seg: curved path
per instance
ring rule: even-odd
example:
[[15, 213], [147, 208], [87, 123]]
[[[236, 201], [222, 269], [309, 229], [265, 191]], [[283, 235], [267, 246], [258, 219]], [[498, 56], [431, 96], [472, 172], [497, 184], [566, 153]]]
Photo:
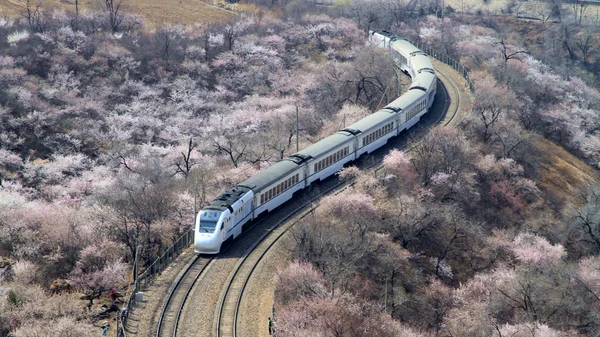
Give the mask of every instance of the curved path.
[[[128, 336], [268, 336], [267, 319], [271, 313], [278, 268], [284, 267], [289, 250], [286, 245], [285, 231], [296, 222], [287, 220], [303, 208], [292, 201], [289, 206], [285, 206], [266, 217], [243, 235], [233, 246], [211, 262], [196, 258], [192, 250], [181, 255], [176, 262], [163, 273], [146, 292], [147, 301], [135, 309], [131, 316]], [[416, 137], [434, 125], [455, 126], [464, 118], [463, 113], [470, 104], [470, 93], [463, 78], [446, 64], [433, 61], [439, 75], [438, 92], [433, 108], [408, 135], [397, 137], [374, 153], [369, 166], [380, 161], [390, 149], [405, 146], [408, 137]], [[324, 193], [314, 190], [302, 194], [303, 200], [297, 201], [304, 206]], [[339, 189], [343, 183], [334, 178], [320, 186], [321, 190]], [[164, 286], [175, 283], [172, 294]], [[282, 226], [278, 227], [284, 217], [287, 222]], [[191, 271], [181, 267], [187, 264]], [[163, 316], [160, 309], [166, 309]], [[260, 247], [255, 251], [254, 246]]]

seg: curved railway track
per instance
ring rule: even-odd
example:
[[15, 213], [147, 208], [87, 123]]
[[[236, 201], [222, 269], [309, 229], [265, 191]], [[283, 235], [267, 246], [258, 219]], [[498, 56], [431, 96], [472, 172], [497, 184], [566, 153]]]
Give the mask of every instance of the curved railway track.
[[[462, 103], [460, 87], [443, 71], [438, 67], [435, 68], [436, 72], [440, 81], [441, 81], [442, 77], [446, 81], [442, 81], [452, 86], [452, 91], [456, 94], [454, 103], [450, 97], [451, 96], [444, 84], [444, 90], [446, 93], [446, 101], [447, 107], [445, 108], [446, 112], [446, 118], [450, 112], [450, 117], [445, 119], [443, 122], [443, 126], [447, 126], [452, 123], [459, 111]], [[452, 112], [447, 111], [452, 108]]]
[[[315, 207], [309, 207], [314, 201], [332, 192], [339, 193], [345, 189], [350, 183], [346, 181], [338, 181], [330, 187], [314, 196], [308, 201], [303, 203], [287, 215], [278, 220], [243, 253], [230, 275], [217, 305], [216, 316], [217, 323], [213, 334], [219, 337], [236, 337], [241, 301], [252, 274], [262, 259], [271, 248], [297, 221], [312, 211]], [[211, 263], [215, 261], [215, 257], [208, 257], [196, 256], [177, 280], [170, 292], [163, 308], [157, 328], [156, 337], [177, 336], [182, 311], [188, 297], [194, 286]], [[461, 98], [460, 88], [449, 76], [436, 67], [437, 71], [443, 79], [443, 93], [440, 98], [444, 99], [442, 110], [447, 112], [426, 124], [447, 126], [454, 120], [460, 108]], [[383, 159], [379, 159], [368, 165], [364, 165], [363, 169], [377, 168]], [[447, 86], [449, 83], [454, 94], [452, 99]], [[380, 151], [388, 151], [391, 145], [385, 146]], [[394, 148], [405, 148], [407, 144], [403, 144]], [[263, 220], [259, 220], [254, 226], [255, 227]], [[288, 221], [296, 217], [296, 221]], [[421, 129], [420, 134], [425, 131]]]
[[[349, 185], [349, 181], [339, 181], [338, 183], [315, 196], [310, 200], [302, 204], [293, 212], [282, 218], [259, 238], [242, 256], [229, 277], [226, 288], [219, 301], [219, 308], [217, 312], [217, 324], [215, 334], [218, 337], [237, 337], [237, 331], [238, 315], [240, 311], [240, 306], [245, 289], [254, 271], [262, 259], [278, 240], [301, 219], [314, 210], [314, 207], [308, 207], [316, 200], [333, 192], [338, 193], [345, 189]], [[287, 221], [296, 217], [296, 221]], [[281, 223], [285, 223], [282, 227]]]
[[182, 311], [188, 297], [195, 284], [202, 274], [214, 259], [213, 257], [205, 258], [198, 254], [186, 267], [184, 271], [175, 283], [169, 294], [161, 313], [157, 329], [156, 337], [176, 336], [179, 323]]

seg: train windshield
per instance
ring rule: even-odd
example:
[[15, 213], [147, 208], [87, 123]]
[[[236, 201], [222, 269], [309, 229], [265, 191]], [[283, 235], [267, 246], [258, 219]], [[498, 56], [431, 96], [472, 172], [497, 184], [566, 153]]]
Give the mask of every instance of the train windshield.
[[201, 219], [200, 221], [199, 232], [202, 233], [212, 233], [214, 232], [217, 225], [217, 223], [218, 217], [217, 220], [207, 219]]

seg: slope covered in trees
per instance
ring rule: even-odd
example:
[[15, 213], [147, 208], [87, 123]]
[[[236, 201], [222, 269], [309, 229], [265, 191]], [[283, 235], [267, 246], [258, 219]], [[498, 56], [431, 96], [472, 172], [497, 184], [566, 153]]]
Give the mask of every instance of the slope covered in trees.
[[387, 104], [381, 96], [395, 83], [392, 59], [383, 51], [365, 46], [365, 37], [351, 20], [317, 15], [288, 20], [251, 16], [232, 22], [201, 27], [165, 26], [152, 33], [143, 30], [138, 17], [125, 17], [113, 35], [109, 15], [91, 13], [74, 21], [71, 15], [47, 17], [42, 30], [26, 21], [0, 21], [0, 305], [0, 336], [29, 336], [50, 325], [55, 326], [51, 336], [76, 336], [97, 335], [91, 325], [100, 310], [97, 297], [106, 296], [112, 287], [122, 287], [132, 280], [132, 263], [137, 253], [142, 269], [193, 224], [194, 213], [224, 190], [295, 150], [296, 112], [300, 115], [299, 132], [300, 146], [304, 146], [365, 115], [379, 104]]
[[[373, 1], [347, 2], [331, 8], [331, 16], [311, 14], [310, 2], [273, 2], [268, 5], [281, 11], [286, 19], [260, 15], [203, 27], [162, 26], [150, 34], [137, 15], [115, 19], [106, 14], [56, 14], [40, 20], [0, 20], [0, 336], [31, 336], [52, 325], [51, 337], [97, 335], [90, 323], [98, 316], [97, 297], [131, 281], [131, 264], [137, 254], [143, 268], [192, 224], [194, 212], [223, 190], [295, 150], [295, 115], [299, 112], [301, 147], [375, 110], [395, 84], [393, 60], [384, 52], [365, 46], [365, 29], [381, 27], [429, 44], [459, 59], [470, 68], [479, 94], [473, 112], [458, 130], [435, 129], [412, 153], [393, 152], [386, 158], [384, 175], [373, 176], [350, 169], [342, 173], [358, 181], [352, 195], [323, 200], [316, 217], [297, 229], [299, 244], [294, 253], [297, 261], [281, 273], [276, 327], [290, 336], [312, 336], [324, 333], [392, 336], [506, 334], [584, 335], [598, 332], [600, 226], [598, 192], [585, 187], [599, 183], [592, 168], [598, 161], [599, 94], [592, 86], [596, 77], [573, 74], [595, 74], [594, 42], [586, 53], [556, 39], [557, 33], [580, 32], [534, 26], [545, 38], [523, 39], [507, 30], [500, 19], [468, 16], [442, 19], [424, 14], [439, 12], [439, 5]], [[571, 151], [566, 153], [543, 136]], [[576, 164], [575, 155], [590, 165]]]
[[583, 73], [589, 64], [575, 63], [566, 68], [542, 62], [536, 57], [544, 44], [519, 38], [498, 20], [478, 21], [466, 16], [442, 19], [430, 15], [410, 24], [391, 25], [391, 31], [429, 44], [458, 58], [470, 68], [471, 77], [477, 90], [473, 109], [455, 130], [438, 127], [413, 145], [410, 152], [392, 151], [385, 157], [383, 170], [376, 174], [348, 168], [341, 175], [355, 180], [355, 187], [344, 194], [323, 199], [314, 216], [295, 228], [294, 261], [281, 272], [276, 298], [276, 328], [286, 336], [338, 335], [347, 336], [585, 336], [599, 334], [600, 296], [600, 239], [600, 179], [596, 168], [600, 159], [600, 97], [592, 76], [587, 83], [575, 75]]

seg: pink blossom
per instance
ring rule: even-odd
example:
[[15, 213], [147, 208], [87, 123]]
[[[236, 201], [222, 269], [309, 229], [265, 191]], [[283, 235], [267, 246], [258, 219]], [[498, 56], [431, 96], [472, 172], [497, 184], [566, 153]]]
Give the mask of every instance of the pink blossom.
[[564, 248], [561, 244], [551, 245], [545, 238], [529, 233], [522, 233], [515, 238], [513, 242], [512, 250], [518, 260], [524, 263], [534, 265], [541, 263], [550, 264], [555, 264], [561, 262], [566, 253]]

